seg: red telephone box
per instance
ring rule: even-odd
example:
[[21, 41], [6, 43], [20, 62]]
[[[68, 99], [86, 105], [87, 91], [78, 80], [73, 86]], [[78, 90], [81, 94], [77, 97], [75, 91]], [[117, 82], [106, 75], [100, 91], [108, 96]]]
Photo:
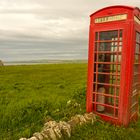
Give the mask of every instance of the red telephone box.
[[104, 120], [109, 121], [115, 124], [122, 124], [126, 126], [128, 125], [130, 121], [138, 119], [138, 97], [140, 89], [140, 12], [139, 8], [130, 7], [126, 6], [110, 6], [112, 7], [107, 7], [97, 11], [90, 16], [90, 23], [89, 46], [88, 71], [87, 94], [87, 112], [94, 112], [103, 118]]

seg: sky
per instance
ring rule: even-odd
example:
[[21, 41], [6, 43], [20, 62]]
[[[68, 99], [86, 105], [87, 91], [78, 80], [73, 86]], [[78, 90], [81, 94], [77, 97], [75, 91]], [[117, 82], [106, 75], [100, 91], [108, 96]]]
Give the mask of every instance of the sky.
[[4, 61], [17, 61], [40, 60], [64, 60], [87, 59], [88, 47], [88, 40], [89, 24], [90, 18], [89, 20], [89, 15], [98, 10], [102, 8], [107, 6], [118, 5], [127, 5], [140, 7], [140, 0], [1, 0], [0, 3], [0, 59]]

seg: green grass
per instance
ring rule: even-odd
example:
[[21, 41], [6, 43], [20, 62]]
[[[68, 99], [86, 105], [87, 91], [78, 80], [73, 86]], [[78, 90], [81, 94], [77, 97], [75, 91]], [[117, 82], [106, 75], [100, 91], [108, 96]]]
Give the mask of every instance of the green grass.
[[78, 126], [73, 133], [72, 138], [71, 136], [70, 140], [140, 140], [140, 121], [137, 122], [139, 123], [132, 124], [127, 128], [116, 126], [110, 125], [112, 124], [105, 123], [95, 122], [95, 124], [87, 124], [81, 127], [82, 126]]
[[73, 110], [73, 113], [68, 111], [66, 107], [66, 102], [71, 99], [74, 94], [81, 89], [85, 89], [86, 75], [86, 64], [51, 64], [47, 65], [43, 65], [21, 66], [6, 66], [0, 68], [0, 140], [15, 140], [23, 136], [29, 137], [32, 133], [40, 129], [44, 122], [46, 120], [50, 117], [55, 120], [66, 119], [70, 117], [71, 115], [75, 114], [77, 109], [76, 110], [71, 107], [69, 109]]
[[[85, 112], [85, 100], [87, 73], [87, 64], [51, 64], [47, 65], [39, 65], [17, 66], [10, 66], [0, 67], [0, 140], [17, 140], [21, 137], [30, 137], [35, 131], [40, 131], [45, 121], [52, 119], [57, 121], [62, 120], [68, 120], [69, 118], [77, 113], [81, 113], [81, 114]], [[122, 127], [116, 127], [107, 123], [103, 123], [97, 122], [94, 124], [89, 124], [82, 126], [77, 126], [74, 130], [70, 139], [71, 140], [135, 140], [140, 140], [140, 120], [138, 123], [132, 124], [127, 129]], [[66, 103], [71, 99], [71, 105]], [[81, 105], [76, 107], [75, 103], [79, 103]]]

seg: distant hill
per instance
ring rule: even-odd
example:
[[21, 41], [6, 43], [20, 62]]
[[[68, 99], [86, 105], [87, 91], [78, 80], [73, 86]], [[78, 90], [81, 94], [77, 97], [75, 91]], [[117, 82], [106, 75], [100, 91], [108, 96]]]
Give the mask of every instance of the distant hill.
[[66, 63], [87, 63], [87, 60], [32, 60], [30, 61], [12, 61], [6, 62], [3, 64], [8, 65], [24, 65], [39, 64], [51, 64]]

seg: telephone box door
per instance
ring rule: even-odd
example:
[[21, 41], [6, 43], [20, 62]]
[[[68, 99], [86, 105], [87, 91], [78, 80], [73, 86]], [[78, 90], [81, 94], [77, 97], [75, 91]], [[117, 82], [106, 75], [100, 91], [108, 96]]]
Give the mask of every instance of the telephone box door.
[[119, 28], [117, 24], [116, 29], [114, 25], [114, 27], [105, 28], [97, 27], [93, 29], [93, 42], [94, 40], [93, 47], [93, 77], [93, 98], [92, 96], [93, 102], [93, 110], [98, 114], [105, 117], [111, 117], [115, 120], [121, 120], [123, 116], [122, 117], [119, 113], [120, 109], [122, 109], [122, 101], [123, 96], [121, 93], [125, 92], [124, 91], [125, 84], [123, 80], [125, 80], [125, 74], [123, 74], [125, 70], [125, 64], [124, 66], [126, 55], [125, 51], [126, 52], [125, 48], [126, 44], [126, 40], [125, 36], [127, 29], [127, 25], [122, 26], [122, 24]]

